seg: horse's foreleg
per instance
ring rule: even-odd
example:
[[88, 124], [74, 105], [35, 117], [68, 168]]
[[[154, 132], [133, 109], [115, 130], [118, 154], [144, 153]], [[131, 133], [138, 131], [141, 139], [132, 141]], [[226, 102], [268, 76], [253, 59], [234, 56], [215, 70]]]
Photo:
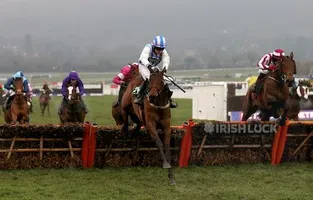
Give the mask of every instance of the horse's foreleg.
[[[164, 128], [163, 130], [164, 134], [164, 142], [165, 156], [168, 163], [171, 167], [171, 153], [170, 149], [171, 131], [170, 124], [168, 123]], [[172, 167], [168, 168], [168, 177], [170, 181], [171, 186], [172, 185], [176, 184], [173, 173], [171, 168]], [[163, 161], [163, 167], [167, 165], [167, 163]]]
[[150, 122], [152, 121], [147, 120], [148, 122], [146, 124], [147, 131], [148, 131], [152, 138], [155, 142], [160, 152], [162, 160], [163, 160], [163, 168], [164, 168], [168, 169], [172, 167], [171, 166], [167, 160], [165, 155], [164, 152], [163, 148], [163, 144], [160, 138], [156, 129], [156, 125], [155, 122]]
[[16, 124], [17, 123], [17, 119], [18, 117], [16, 113], [11, 113], [11, 124]]

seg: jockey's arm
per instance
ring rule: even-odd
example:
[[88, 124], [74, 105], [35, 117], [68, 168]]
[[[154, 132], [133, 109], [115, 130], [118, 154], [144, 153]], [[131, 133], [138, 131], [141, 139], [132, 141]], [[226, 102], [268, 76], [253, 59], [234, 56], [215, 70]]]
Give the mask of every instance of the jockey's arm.
[[123, 83], [125, 78], [131, 71], [132, 70], [128, 67], [130, 66], [124, 66], [121, 70], [121, 72], [114, 77], [113, 82], [114, 83], [118, 85], [122, 84]]
[[4, 84], [4, 88], [8, 90], [11, 90], [12, 89], [11, 85], [13, 85], [13, 78], [9, 78], [7, 82]]
[[167, 71], [170, 64], [170, 57], [167, 51], [166, 51], [164, 48], [162, 57], [163, 61], [163, 64], [162, 71], [165, 67], [166, 71]]
[[139, 61], [138, 62], [143, 65], [147, 67], [148, 67], [149, 64], [150, 66], [150, 62], [148, 60], [150, 54], [151, 48], [147, 45], [146, 45], [143, 50], [139, 58]]
[[26, 80], [24, 80], [23, 85], [24, 91], [22, 92], [27, 93], [29, 92], [29, 90], [28, 81]]
[[121, 73], [120, 73], [114, 77], [112, 81], [114, 83], [118, 85], [120, 85], [122, 81], [122, 79], [124, 75]]
[[84, 84], [83, 83], [79, 78], [78, 82], [78, 86], [81, 97], [82, 96], [84, 95]]
[[260, 60], [257, 65], [259, 65], [257, 66], [263, 70], [269, 70], [270, 56], [267, 54], [263, 56]]

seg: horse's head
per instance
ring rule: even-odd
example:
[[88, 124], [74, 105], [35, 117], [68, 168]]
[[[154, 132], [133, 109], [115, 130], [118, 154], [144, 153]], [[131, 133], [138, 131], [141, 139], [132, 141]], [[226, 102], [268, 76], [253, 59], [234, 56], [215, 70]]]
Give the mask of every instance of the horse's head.
[[79, 101], [79, 96], [77, 92], [77, 87], [69, 86], [68, 89], [68, 99], [70, 102], [70, 104], [74, 104], [72, 103]]
[[17, 96], [22, 96], [23, 94], [23, 78], [16, 78], [15, 80], [14, 78], [13, 85], [15, 89], [15, 92]]
[[164, 81], [163, 76], [165, 71], [164, 70], [160, 71], [157, 69], [153, 71], [151, 71], [151, 72], [149, 84], [149, 91], [148, 95], [149, 97], [149, 101], [151, 102], [159, 96], [162, 91], [164, 91], [165, 82]]
[[290, 54], [290, 56], [286, 56], [282, 58], [282, 60], [278, 62], [278, 71], [281, 79], [285, 82], [290, 82], [294, 80], [294, 74], [296, 74], [296, 63], [293, 58], [294, 56], [292, 51]]

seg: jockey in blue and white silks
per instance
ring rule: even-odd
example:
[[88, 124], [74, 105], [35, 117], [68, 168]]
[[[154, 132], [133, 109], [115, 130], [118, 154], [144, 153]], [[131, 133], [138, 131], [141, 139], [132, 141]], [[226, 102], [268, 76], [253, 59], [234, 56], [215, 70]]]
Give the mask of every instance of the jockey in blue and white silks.
[[[167, 46], [165, 37], [163, 36], [156, 36], [151, 44], [146, 44], [142, 51], [138, 62], [139, 64], [139, 71], [144, 81], [139, 88], [138, 94], [137, 97], [134, 102], [137, 104], [141, 104], [141, 100], [144, 95], [144, 92], [148, 84], [149, 79], [150, 77], [150, 73], [149, 68], [155, 67], [162, 62], [162, 70], [164, 69], [167, 71], [169, 67], [170, 63], [170, 57], [166, 49]], [[169, 92], [170, 104], [171, 108], [175, 108], [177, 107], [177, 103], [173, 100], [171, 98], [173, 92], [169, 90], [167, 83], [166, 86]]]
[[[7, 109], [7, 106], [10, 105], [10, 101], [11, 101], [13, 96], [15, 93], [13, 86], [14, 80], [19, 78], [23, 79], [23, 93], [29, 94], [29, 86], [28, 81], [24, 75], [22, 71], [18, 71], [11, 77], [10, 77], [4, 85], [4, 88], [9, 91], [8, 92], [6, 96], [6, 98], [3, 107]], [[31, 105], [31, 101], [30, 103], [28, 99], [27, 103], [29, 107]]]

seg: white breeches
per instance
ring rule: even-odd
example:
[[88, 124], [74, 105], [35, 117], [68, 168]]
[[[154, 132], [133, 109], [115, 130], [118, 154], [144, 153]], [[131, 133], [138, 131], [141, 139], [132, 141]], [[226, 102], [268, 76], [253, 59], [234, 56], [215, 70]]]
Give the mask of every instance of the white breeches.
[[259, 69], [259, 73], [265, 74], [269, 73], [269, 70], [264, 70], [260, 68]]
[[149, 70], [146, 66], [139, 64], [139, 72], [144, 80], [148, 79], [149, 81], [150, 75], [150, 71]]

